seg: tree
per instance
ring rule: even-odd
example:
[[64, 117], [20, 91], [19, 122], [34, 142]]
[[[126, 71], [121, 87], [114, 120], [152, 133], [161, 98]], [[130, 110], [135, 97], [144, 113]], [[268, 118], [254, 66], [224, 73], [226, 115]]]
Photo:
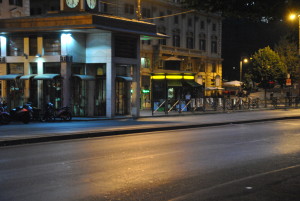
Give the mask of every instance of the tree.
[[253, 77], [256, 82], [264, 83], [272, 81], [276, 81], [282, 85], [283, 85], [286, 77], [286, 72], [287, 72], [285, 64], [282, 62], [280, 56], [273, 50], [268, 46], [266, 47], [258, 50], [252, 57], [252, 62], [253, 68], [252, 73]]
[[291, 79], [294, 81], [299, 80], [299, 75], [300, 59], [298, 55], [298, 50], [297, 43], [293, 40], [287, 35], [288, 36], [283, 37], [275, 46], [275, 50], [278, 54], [281, 60], [287, 68], [287, 74], [288, 72], [291, 76]]
[[224, 17], [232, 16], [240, 18], [245, 18], [250, 19], [256, 21], [270, 21], [274, 20], [281, 19], [285, 16], [288, 11], [294, 10], [300, 10], [300, 2], [297, 0], [250, 0], [252, 1], [246, 0], [221, 0], [223, 1], [217, 0], [185, 0], [184, 3], [187, 7], [205, 11], [210, 12], [222, 12]]

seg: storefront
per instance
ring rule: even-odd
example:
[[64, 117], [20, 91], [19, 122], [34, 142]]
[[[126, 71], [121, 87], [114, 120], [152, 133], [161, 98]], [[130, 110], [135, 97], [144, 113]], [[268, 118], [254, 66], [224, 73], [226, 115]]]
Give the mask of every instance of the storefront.
[[150, 23], [106, 16], [83, 13], [74, 15], [68, 13], [64, 15], [52, 15], [41, 17], [32, 17], [9, 19], [3, 19], [0, 28], [0, 32], [5, 34], [0, 35], [1, 61], [0, 67], [1, 93], [1, 99], [7, 99], [10, 108], [21, 105], [28, 101], [42, 109], [47, 102], [52, 102], [56, 108], [70, 105], [75, 116], [106, 116], [111, 118], [117, 115], [126, 115], [139, 116], [140, 102], [140, 58], [139, 49], [141, 36], [156, 37], [162, 37], [156, 31], [156, 26]]
[[152, 111], [162, 111], [169, 112], [173, 110], [180, 110], [185, 111], [188, 109], [187, 105], [191, 104], [193, 99], [193, 102], [197, 98], [203, 97], [203, 86], [195, 82], [195, 76], [192, 74], [187, 74], [184, 73], [180, 74], [152, 74], [151, 78], [152, 84], [151, 92], [152, 96]]

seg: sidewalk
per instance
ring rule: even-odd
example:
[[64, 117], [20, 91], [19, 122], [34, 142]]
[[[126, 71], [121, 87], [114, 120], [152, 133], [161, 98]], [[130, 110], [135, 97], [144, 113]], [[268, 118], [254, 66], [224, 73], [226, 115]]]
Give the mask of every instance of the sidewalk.
[[270, 121], [289, 119], [300, 119], [300, 109], [291, 109], [287, 110], [281, 109], [277, 110], [266, 110], [226, 113], [204, 114], [187, 115], [153, 116], [155, 117], [149, 116], [144, 113], [142, 117], [137, 119], [127, 118], [122, 118], [111, 120], [103, 118], [74, 118], [74, 121], [68, 122], [67, 123], [58, 121], [57, 122], [41, 123], [40, 122], [27, 124], [17, 123], [13, 123], [9, 125], [0, 125], [0, 146], [16, 145], [21, 144], [45, 142], [71, 139], [75, 139], [96, 137], [126, 134], [162, 131], [179, 129], [198, 128], [225, 125]]

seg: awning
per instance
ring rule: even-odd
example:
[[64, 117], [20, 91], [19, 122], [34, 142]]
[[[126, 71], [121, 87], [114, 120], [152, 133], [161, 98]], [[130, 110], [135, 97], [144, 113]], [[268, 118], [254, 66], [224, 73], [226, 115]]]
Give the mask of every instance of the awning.
[[207, 87], [204, 89], [210, 91], [217, 90], [224, 90], [224, 88], [216, 87]]
[[5, 75], [0, 75], [0, 80], [14, 80], [22, 76], [21, 74], [9, 74]]
[[174, 56], [170, 56], [172, 57], [169, 57], [163, 60], [166, 61], [181, 61], [183, 60], [179, 58]]
[[117, 78], [119, 78], [129, 82], [132, 82], [133, 78], [131, 77], [121, 76], [117, 76]]
[[182, 87], [182, 81], [180, 80], [168, 80], [168, 84], [167, 82], [168, 86], [169, 87]]
[[201, 87], [203, 86], [198, 83], [192, 80], [185, 80], [186, 83], [192, 87]]
[[77, 77], [81, 79], [82, 80], [91, 81], [95, 80], [95, 76], [90, 75], [86, 75], [74, 74], [73, 77]]
[[33, 77], [37, 75], [35, 74], [31, 74], [27, 75], [24, 75], [19, 78], [22, 80], [28, 80]]
[[34, 78], [34, 80], [51, 80], [61, 75], [59, 74], [38, 74], [40, 75], [36, 75]]

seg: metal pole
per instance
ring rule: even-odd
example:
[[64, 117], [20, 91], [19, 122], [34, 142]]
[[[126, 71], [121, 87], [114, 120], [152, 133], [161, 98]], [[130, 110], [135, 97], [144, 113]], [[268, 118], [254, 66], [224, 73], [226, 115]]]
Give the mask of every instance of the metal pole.
[[141, 0], [137, 0], [137, 11], [136, 12], [138, 21], [139, 19], [140, 21], [142, 17], [141, 10]]
[[242, 68], [243, 62], [241, 58], [240, 65], [240, 81], [242, 81]]

